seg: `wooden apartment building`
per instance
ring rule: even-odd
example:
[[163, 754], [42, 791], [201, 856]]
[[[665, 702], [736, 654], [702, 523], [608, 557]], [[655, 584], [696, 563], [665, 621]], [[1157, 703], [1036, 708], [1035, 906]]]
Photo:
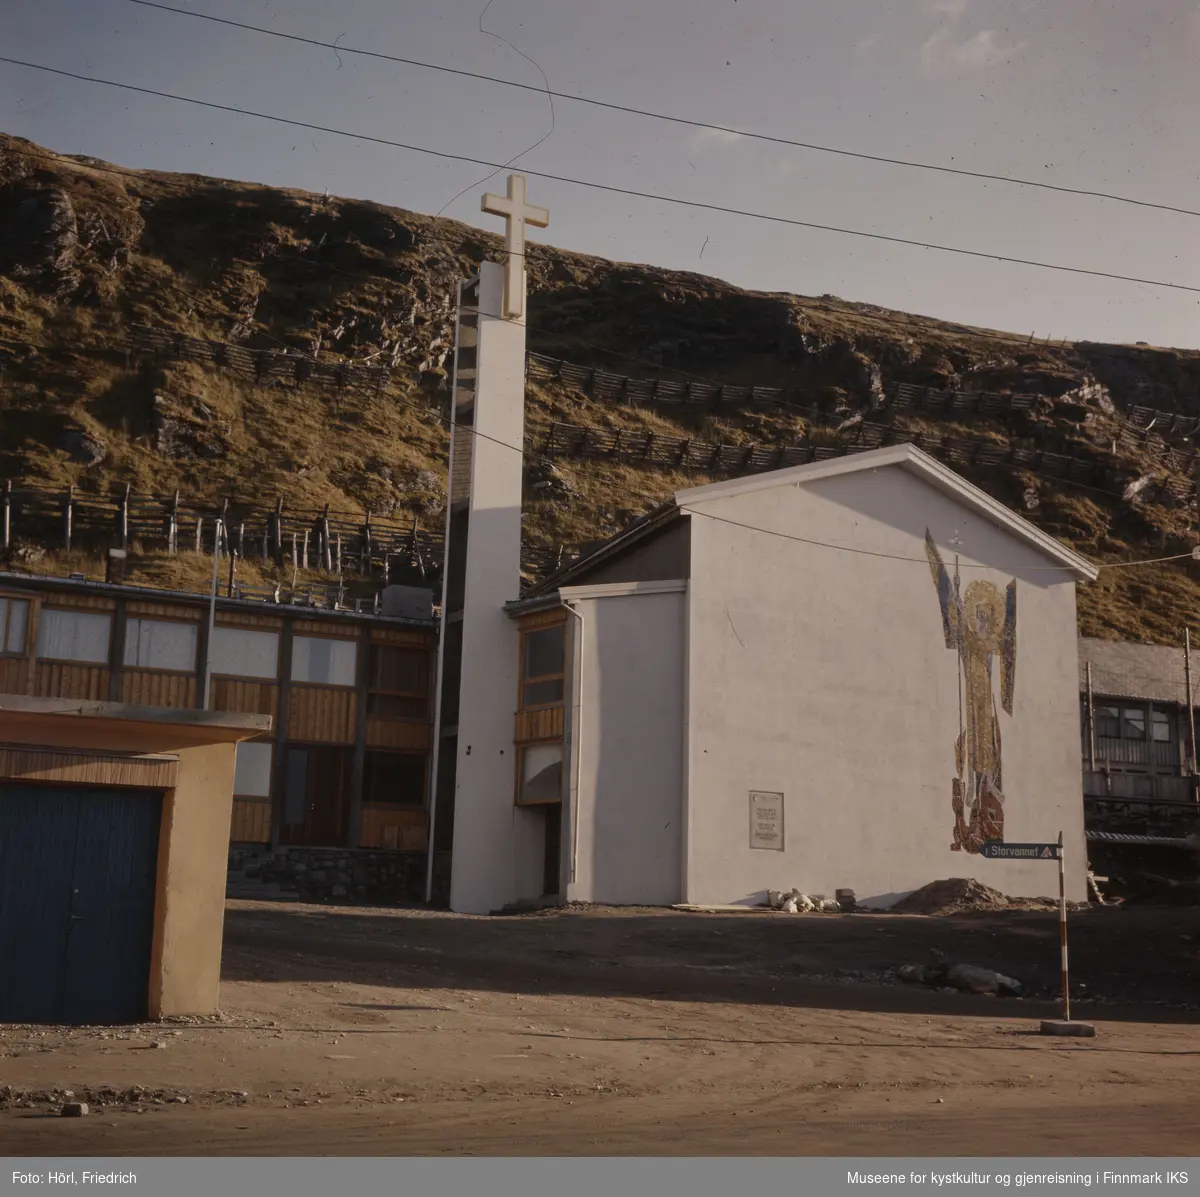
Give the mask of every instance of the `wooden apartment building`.
[[163, 708], [202, 708], [206, 661], [211, 663], [209, 706], [215, 710], [272, 716], [272, 732], [238, 746], [231, 844], [424, 852], [428, 844], [427, 777], [432, 717], [431, 702], [436, 626], [432, 618], [405, 618], [223, 598], [217, 600], [210, 643], [207, 596], [85, 581], [0, 572], [0, 694], [112, 701]]

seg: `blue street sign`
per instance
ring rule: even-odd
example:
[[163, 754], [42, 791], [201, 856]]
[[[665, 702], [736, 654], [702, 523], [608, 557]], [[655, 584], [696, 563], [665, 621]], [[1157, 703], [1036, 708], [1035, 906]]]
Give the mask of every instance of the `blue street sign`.
[[985, 858], [994, 859], [1023, 860], [1058, 860], [1060, 850], [1058, 843], [1040, 844], [1027, 844], [1007, 843], [1000, 841], [986, 841], [981, 848], [981, 853]]

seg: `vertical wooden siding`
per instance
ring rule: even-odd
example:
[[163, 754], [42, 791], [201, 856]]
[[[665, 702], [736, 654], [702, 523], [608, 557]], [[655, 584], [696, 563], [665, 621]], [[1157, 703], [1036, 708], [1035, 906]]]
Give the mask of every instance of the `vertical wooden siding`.
[[564, 738], [564, 707], [560, 706], [521, 711], [517, 712], [515, 717], [514, 740], [517, 745]]
[[431, 650], [436, 646], [436, 637], [433, 632], [417, 629], [377, 629], [373, 628], [371, 632], [371, 642], [375, 644], [399, 647], [424, 648]]
[[215, 710], [239, 713], [276, 716], [278, 708], [278, 686], [273, 683], [221, 677], [214, 677], [212, 683], [212, 702]]
[[36, 697], [57, 697], [73, 699], [108, 700], [110, 670], [102, 666], [38, 662], [36, 666], [34, 693]]
[[233, 843], [268, 843], [270, 839], [272, 808], [270, 799], [260, 798], [234, 798], [230, 839]]
[[431, 738], [431, 727], [429, 723], [399, 721], [375, 717], [369, 717], [367, 721], [366, 744], [368, 748], [386, 748], [425, 752], [429, 749]]
[[295, 742], [353, 744], [356, 737], [356, 694], [352, 688], [336, 688], [293, 683], [290, 689], [290, 699], [287, 720], [287, 740]]
[[428, 843], [428, 813], [420, 809], [364, 804], [362, 810], [362, 829], [359, 847], [398, 851], [425, 851]]
[[184, 709], [194, 708], [196, 700], [196, 676], [191, 673], [178, 673], [127, 668], [121, 671], [119, 682], [119, 701], [136, 705]]
[[294, 634], [300, 636], [311, 636], [342, 639], [357, 639], [359, 632], [357, 625], [351, 624], [341, 624], [323, 620], [314, 620], [296, 619], [293, 626]]
[[26, 695], [30, 678], [30, 662], [25, 658], [6, 657], [0, 659], [0, 693], [15, 695]]

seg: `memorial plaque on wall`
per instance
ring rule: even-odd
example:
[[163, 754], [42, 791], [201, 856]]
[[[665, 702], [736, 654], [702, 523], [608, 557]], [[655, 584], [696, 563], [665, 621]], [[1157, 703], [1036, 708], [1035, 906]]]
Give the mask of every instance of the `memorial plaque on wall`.
[[784, 794], [778, 793], [752, 791], [749, 796], [750, 800], [750, 845], [751, 849], [784, 850]]

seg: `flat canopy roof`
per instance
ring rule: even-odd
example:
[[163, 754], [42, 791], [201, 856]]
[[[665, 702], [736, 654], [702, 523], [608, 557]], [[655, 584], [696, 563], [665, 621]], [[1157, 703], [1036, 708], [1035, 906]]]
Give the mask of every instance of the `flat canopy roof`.
[[204, 710], [150, 707], [104, 701], [0, 695], [0, 730], [8, 718], [15, 725], [27, 725], [40, 716], [81, 718], [130, 725], [140, 724], [174, 732], [193, 744], [235, 742], [250, 739], [271, 731], [272, 716]]

